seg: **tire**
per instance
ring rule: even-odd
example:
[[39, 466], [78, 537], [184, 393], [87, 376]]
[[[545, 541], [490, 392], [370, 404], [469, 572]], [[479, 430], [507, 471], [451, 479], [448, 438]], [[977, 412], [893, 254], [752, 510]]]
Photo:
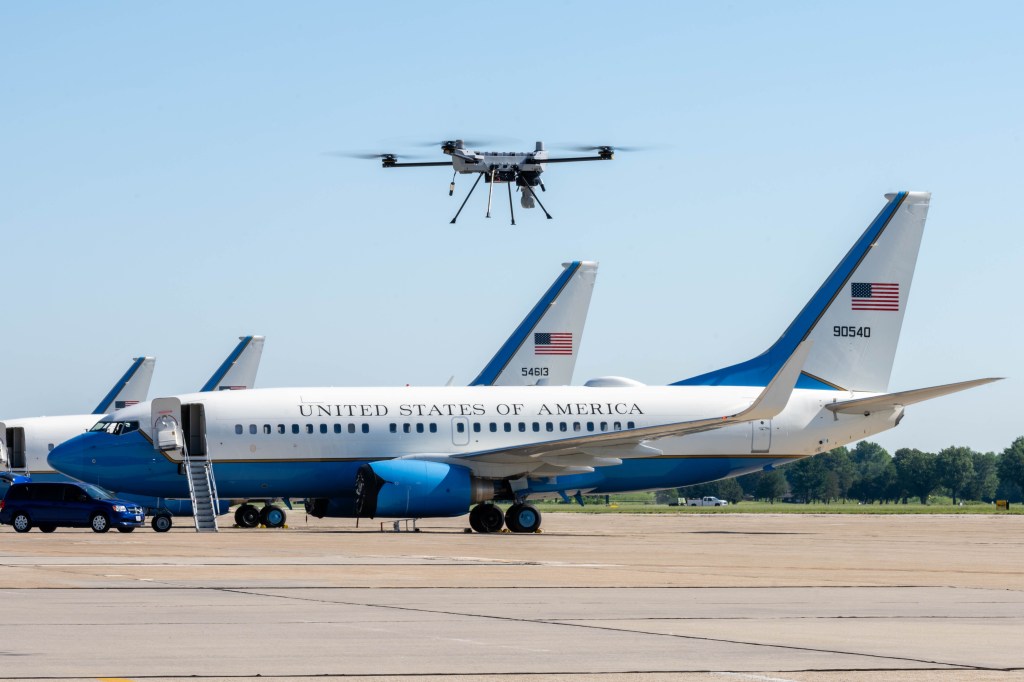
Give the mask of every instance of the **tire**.
[[482, 524], [480, 517], [483, 505], [476, 505], [471, 511], [469, 515], [469, 523], [471, 528], [478, 533], [485, 533], [487, 532]]
[[493, 504], [485, 504], [481, 506], [480, 521], [485, 533], [496, 533], [501, 531], [505, 524], [505, 517], [500, 508]]
[[539, 511], [530, 505], [524, 504], [517, 504], [510, 508], [505, 517], [506, 524], [513, 532], [522, 533], [535, 533], [540, 529], [541, 523], [541, 515]]
[[105, 533], [109, 531], [110, 527], [110, 523], [106, 515], [102, 513], [95, 513], [90, 520], [90, 526], [95, 533]]
[[17, 532], [22, 533], [30, 531], [33, 525], [30, 517], [25, 512], [19, 512], [13, 516], [11, 524]]
[[259, 520], [266, 528], [280, 528], [284, 526], [286, 521], [286, 512], [280, 508], [272, 505], [268, 505], [259, 511]]
[[44, 533], [51, 533], [56, 530], [57, 526], [53, 524], [41, 524], [39, 527], [40, 531]]
[[235, 515], [236, 524], [243, 528], [254, 528], [258, 526], [260, 522], [260, 514], [256, 507], [248, 504], [244, 504], [236, 510]]
[[117, 527], [117, 531], [121, 533], [130, 533], [134, 531], [136, 529], [133, 527]]
[[171, 528], [173, 524], [171, 516], [166, 514], [156, 514], [151, 520], [151, 526], [154, 531], [159, 532], [166, 532]]

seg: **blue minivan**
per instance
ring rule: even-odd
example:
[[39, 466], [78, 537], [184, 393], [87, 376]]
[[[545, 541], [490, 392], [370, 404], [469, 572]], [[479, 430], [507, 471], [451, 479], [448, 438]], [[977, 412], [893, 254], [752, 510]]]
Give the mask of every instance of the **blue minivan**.
[[107, 532], [112, 527], [121, 532], [130, 532], [145, 524], [144, 508], [132, 502], [117, 499], [103, 489], [91, 484], [69, 482], [65, 483], [18, 482], [11, 485], [0, 505], [0, 524], [12, 525], [17, 532], [26, 533], [35, 525], [44, 533], [52, 532], [58, 527], [85, 527], [99, 533]]

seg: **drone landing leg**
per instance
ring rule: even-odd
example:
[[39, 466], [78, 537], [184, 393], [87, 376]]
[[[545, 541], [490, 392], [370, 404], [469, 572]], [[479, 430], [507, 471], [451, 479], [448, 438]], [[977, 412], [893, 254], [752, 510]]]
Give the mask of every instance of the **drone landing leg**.
[[547, 219], [552, 219], [552, 217], [540, 201], [539, 198], [529, 184], [523, 185], [531, 194], [540, 206], [544, 212]]
[[485, 217], [489, 219], [491, 217], [491, 213], [492, 199], [494, 183], [494, 169], [492, 168], [490, 172], [489, 192], [486, 215]]
[[450, 224], [455, 224], [457, 219], [467, 202], [483, 175], [484, 174], [480, 173], [477, 179], [472, 186], [469, 192], [463, 202], [458, 211], [450, 222]]
[[511, 225], [515, 226], [516, 224], [514, 216], [514, 207], [512, 197], [511, 187], [512, 182], [507, 183], [508, 189], [508, 193], [510, 209], [511, 217]]

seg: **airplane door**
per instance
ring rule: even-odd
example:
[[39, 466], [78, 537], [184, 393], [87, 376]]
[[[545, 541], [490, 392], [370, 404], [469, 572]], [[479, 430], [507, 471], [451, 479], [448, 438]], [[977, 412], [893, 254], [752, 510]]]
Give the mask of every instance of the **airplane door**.
[[157, 398], [151, 402], [151, 415], [152, 441], [155, 449], [167, 454], [171, 459], [178, 461], [182, 460], [182, 449], [184, 442], [184, 437], [181, 426], [181, 402], [176, 398]]
[[6, 426], [0, 421], [0, 469], [5, 470], [10, 470], [10, 467], [6, 444]]
[[24, 428], [20, 427], [4, 428], [3, 439], [4, 441], [3, 450], [0, 454], [5, 455], [6, 461], [6, 466], [9, 470], [26, 469], [26, 450], [25, 433]]
[[751, 453], [768, 453], [770, 449], [771, 439], [772, 424], [771, 420], [756, 420], [751, 423], [752, 427], [752, 432]]
[[469, 422], [468, 418], [462, 417], [455, 417], [452, 421], [452, 439], [454, 445], [468, 445], [470, 437], [469, 428]]

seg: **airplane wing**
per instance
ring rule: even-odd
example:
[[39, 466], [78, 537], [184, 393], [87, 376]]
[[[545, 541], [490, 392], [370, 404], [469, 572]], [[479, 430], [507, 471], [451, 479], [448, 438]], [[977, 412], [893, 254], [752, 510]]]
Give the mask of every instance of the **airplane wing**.
[[865, 398], [836, 402], [825, 405], [826, 409], [838, 414], [852, 414], [868, 416], [874, 412], [885, 411], [891, 411], [909, 405], [1001, 380], [1001, 378], [984, 378], [974, 380], [906, 391]]
[[146, 399], [151, 382], [155, 361], [153, 357], [146, 356], [133, 359], [133, 363], [128, 370], [105, 396], [92, 412], [91, 414], [104, 415], [127, 406], [133, 405]]
[[805, 341], [800, 344], [789, 359], [755, 400], [745, 409], [734, 414], [606, 433], [592, 434], [518, 446], [454, 455], [450, 459], [461, 459], [484, 463], [503, 464], [544, 464], [569, 470], [574, 473], [592, 471], [594, 466], [620, 465], [622, 457], [651, 457], [662, 453], [646, 443], [660, 438], [684, 436], [720, 428], [736, 423], [772, 418], [785, 409], [813, 342]]
[[262, 353], [265, 336], [241, 336], [239, 343], [201, 389], [200, 392], [248, 389], [253, 388]]
[[572, 378], [597, 272], [598, 263], [590, 261], [574, 261], [562, 264], [564, 269], [526, 317], [470, 385], [474, 386], [487, 385], [515, 386], [532, 385], [570, 385]]

